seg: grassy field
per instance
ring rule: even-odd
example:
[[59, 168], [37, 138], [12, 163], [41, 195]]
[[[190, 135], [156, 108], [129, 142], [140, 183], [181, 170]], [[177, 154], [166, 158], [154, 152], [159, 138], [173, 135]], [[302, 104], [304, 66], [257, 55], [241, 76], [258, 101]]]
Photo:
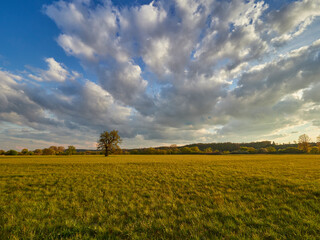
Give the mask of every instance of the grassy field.
[[143, 156], [132, 156], [112, 156], [107, 158], [100, 156], [80, 156], [0, 157], [0, 239], [320, 239], [320, 155], [237, 155], [211, 156], [207, 155]]

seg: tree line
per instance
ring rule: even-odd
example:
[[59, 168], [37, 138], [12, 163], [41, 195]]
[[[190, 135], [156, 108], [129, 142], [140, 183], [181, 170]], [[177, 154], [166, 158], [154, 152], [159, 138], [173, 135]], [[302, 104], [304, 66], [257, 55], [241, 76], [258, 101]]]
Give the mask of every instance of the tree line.
[[97, 150], [76, 150], [75, 146], [70, 146], [66, 149], [62, 146], [50, 146], [49, 148], [37, 149], [30, 151], [27, 149], [23, 149], [19, 152], [15, 150], [3, 151], [5, 150], [0, 150], [0, 155], [76, 155], [103, 155], [107, 156], [111, 154], [146, 154], [150, 155], [157, 154], [161, 155], [170, 154], [214, 154], [218, 155], [223, 154], [301, 154], [305, 153], [316, 154], [320, 154], [320, 134], [317, 138], [317, 142], [312, 142], [311, 138], [308, 135], [304, 134], [299, 137], [297, 142], [285, 144], [276, 144], [275, 142], [265, 141], [246, 143], [233, 143], [229, 142], [221, 143], [201, 143], [182, 146], [178, 146], [174, 144], [170, 146], [164, 147], [132, 149], [122, 149], [118, 146], [122, 141], [118, 131], [114, 130], [110, 132], [104, 131], [101, 135], [97, 142]]
[[297, 142], [284, 144], [276, 144], [275, 142], [267, 141], [263, 141], [247, 143], [234, 143], [230, 142], [220, 143], [200, 143], [187, 145], [179, 147], [176, 145], [172, 145], [168, 147], [146, 148], [123, 150], [123, 154], [214, 154], [218, 155], [225, 154], [304, 154], [302, 153], [319, 154], [320, 152], [320, 136], [318, 137], [316, 142], [312, 142], [310, 136], [304, 134], [299, 137]]
[[135, 149], [129, 150], [125, 150], [124, 153], [131, 154], [218, 154], [216, 155], [225, 154], [304, 154], [302, 153], [319, 154], [320, 152], [320, 136], [318, 137], [316, 142], [311, 142], [311, 139], [308, 135], [304, 134], [299, 137], [297, 142], [285, 144], [277, 144], [274, 142], [269, 141], [265, 141], [246, 143], [234, 143], [230, 142], [220, 143], [204, 143], [192, 144], [184, 146], [179, 147], [176, 145], [171, 145], [170, 147], [148, 148]]
[[23, 149], [19, 152], [15, 150], [12, 149], [7, 151], [1, 150], [0, 151], [0, 155], [70, 155], [77, 154], [77, 151], [75, 147], [73, 146], [68, 146], [67, 150], [66, 148], [62, 146], [50, 146], [50, 147], [42, 149], [29, 150], [26, 148]]

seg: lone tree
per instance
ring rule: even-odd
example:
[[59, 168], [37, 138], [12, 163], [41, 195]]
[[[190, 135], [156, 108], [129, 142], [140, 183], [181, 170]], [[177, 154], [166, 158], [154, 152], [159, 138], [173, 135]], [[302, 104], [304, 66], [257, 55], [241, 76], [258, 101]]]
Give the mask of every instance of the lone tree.
[[100, 138], [98, 141], [97, 145], [97, 149], [103, 151], [106, 157], [110, 154], [115, 152], [116, 150], [120, 150], [120, 147], [118, 146], [122, 141], [121, 137], [119, 135], [117, 130], [113, 130], [109, 133], [108, 131], [101, 133]]
[[309, 149], [309, 143], [311, 142], [311, 138], [308, 135], [304, 134], [300, 136], [299, 135], [298, 144], [298, 148], [302, 150], [304, 151], [302, 152], [308, 153]]

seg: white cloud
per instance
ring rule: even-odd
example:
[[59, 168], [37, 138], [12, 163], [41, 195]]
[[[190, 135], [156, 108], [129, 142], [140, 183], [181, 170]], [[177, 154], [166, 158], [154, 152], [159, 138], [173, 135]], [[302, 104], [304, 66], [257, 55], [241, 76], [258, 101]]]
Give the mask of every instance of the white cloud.
[[[63, 64], [58, 62], [53, 58], [45, 58], [45, 62], [46, 62], [48, 66], [47, 70], [40, 69], [28, 66], [33, 73], [28, 73], [27, 76], [30, 79], [40, 82], [64, 82], [67, 80], [74, 80], [82, 76], [78, 73], [79, 72], [73, 71], [69, 72]], [[17, 79], [19, 80], [23, 80], [21, 76], [17, 76], [21, 79]], [[17, 78], [12, 77], [16, 80]]]
[[72, 37], [64, 34], [59, 36], [58, 41], [59, 45], [62, 46], [66, 53], [72, 55], [80, 57], [84, 57], [91, 60], [94, 60], [95, 51], [89, 46], [85, 44], [79, 39], [76, 37]]
[[46, 58], [45, 61], [47, 62], [48, 66], [49, 69], [47, 71], [43, 71], [41, 75], [44, 80], [49, 81], [64, 82], [67, 78], [69, 74], [68, 72], [60, 63], [56, 62], [54, 58]]
[[106, 91], [91, 81], [87, 81], [82, 84], [76, 81], [64, 82], [51, 88], [45, 81], [41, 85], [27, 84], [30, 82], [24, 80], [23, 76], [20, 76], [19, 80], [14, 79], [11, 73], [0, 71], [0, 83], [2, 88], [0, 92], [0, 127], [8, 123], [25, 128], [31, 129], [33, 131], [22, 132], [16, 127], [17, 131], [9, 131], [4, 130], [0, 131], [0, 145], [10, 145], [9, 142], [13, 145], [20, 139], [22, 141], [33, 141], [43, 144], [38, 147], [44, 147], [48, 144], [54, 142], [64, 145], [69, 145], [75, 142], [84, 148], [83, 142], [81, 145], [81, 139], [91, 143], [96, 140], [96, 135], [101, 131], [105, 129], [112, 129], [122, 125], [128, 125], [131, 109], [116, 103], [111, 95]]
[[42, 80], [42, 78], [38, 76], [36, 76], [32, 74], [28, 74], [28, 77], [36, 81], [41, 82]]
[[[317, 41], [308, 47], [303, 47], [293, 51], [278, 59], [258, 67], [253, 67], [254, 70], [249, 71], [242, 75], [238, 83], [238, 87], [231, 91], [228, 96], [219, 103], [219, 107], [216, 110], [216, 114], [230, 116], [229, 120], [220, 131], [222, 133], [226, 132], [235, 134], [237, 132], [253, 130], [253, 134], [265, 134], [288, 126], [289, 125], [293, 126], [300, 123], [306, 119], [303, 112], [311, 107], [307, 100], [312, 100], [317, 105], [313, 92], [319, 81], [320, 72], [319, 68], [320, 58], [319, 59], [320, 47]], [[302, 91], [304, 97], [304, 101], [302, 98]]]

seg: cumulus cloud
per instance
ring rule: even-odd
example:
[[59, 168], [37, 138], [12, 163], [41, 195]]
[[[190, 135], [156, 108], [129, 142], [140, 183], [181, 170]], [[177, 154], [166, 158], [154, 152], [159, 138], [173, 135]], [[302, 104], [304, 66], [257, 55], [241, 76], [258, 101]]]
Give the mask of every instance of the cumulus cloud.
[[[308, 102], [301, 98], [301, 90], [304, 91], [304, 98], [311, 98], [307, 96], [312, 96], [313, 86], [319, 82], [320, 71], [319, 68], [320, 60], [319, 56], [320, 50], [320, 42], [318, 41], [309, 46], [297, 49], [278, 59], [258, 67], [254, 67], [249, 71], [243, 74], [239, 80], [238, 85], [234, 90], [230, 91], [228, 97], [221, 101], [218, 108], [216, 108], [217, 114], [227, 115], [233, 120], [226, 124], [220, 131], [220, 133], [227, 132], [236, 133], [240, 128], [234, 123], [247, 123], [252, 126], [250, 129], [259, 128], [261, 132], [267, 132], [284, 127], [301, 123], [305, 119], [303, 112], [310, 107]], [[245, 131], [250, 127], [246, 126], [241, 130]]]
[[59, 63], [54, 60], [54, 58], [48, 58], [44, 60], [47, 62], [49, 68], [47, 71], [43, 71], [42, 74], [43, 79], [47, 81], [52, 81], [61, 82], [65, 81], [68, 75], [68, 71]]
[[[29, 80], [22, 78], [20, 81], [13, 78], [12, 75], [6, 72], [0, 71], [0, 81], [2, 88], [0, 95], [0, 119], [1, 125], [7, 123], [17, 126], [15, 130], [7, 131], [7, 129], [0, 131], [0, 136], [5, 136], [6, 142], [1, 142], [1, 144], [7, 144], [11, 138], [13, 142], [20, 138], [40, 141], [42, 145], [46, 142], [53, 142], [66, 145], [75, 142], [82, 146], [80, 139], [86, 140], [92, 145], [98, 133], [106, 128], [111, 129], [126, 124], [131, 113], [131, 109], [116, 103], [111, 95], [106, 91], [96, 84], [90, 81], [86, 81], [83, 83], [74, 81], [64, 82], [53, 87], [49, 85], [29, 84]], [[26, 130], [21, 132], [21, 127]]]
[[0, 120], [17, 124], [24, 126], [29, 126], [33, 128], [38, 128], [38, 124], [51, 125], [56, 125], [56, 121], [45, 117], [44, 111], [38, 105], [31, 101], [29, 97], [25, 93], [24, 89], [24, 85], [20, 83], [12, 77], [12, 75], [6, 72], [0, 71], [0, 79], [2, 90], [1, 88], [0, 97], [1, 102], [0, 109]]
[[[85, 132], [87, 136], [93, 136], [103, 129], [119, 129], [121, 134], [128, 139], [144, 139], [153, 143], [176, 142], [180, 143], [205, 141], [226, 140], [241, 141], [240, 137], [246, 137], [249, 141], [274, 136], [287, 136], [281, 130], [300, 125], [308, 121], [317, 126], [316, 113], [319, 108], [319, 99], [317, 93], [319, 89], [319, 40], [308, 46], [300, 46], [288, 53], [289, 46], [320, 16], [318, 0], [307, 0], [290, 2], [280, 9], [270, 9], [269, 5], [262, 1], [247, 1], [237, 0], [225, 1], [191, 0], [153, 1], [149, 4], [117, 7], [110, 1], [98, 2], [73, 0], [75, 1], [58, 1], [44, 7], [44, 11], [57, 25], [61, 32], [56, 41], [67, 54], [76, 57], [86, 69], [96, 74], [98, 82], [87, 80], [76, 81], [81, 76], [53, 58], [45, 58], [49, 68], [28, 73], [25, 77], [40, 84], [29, 84], [12, 76], [7, 72], [2, 71], [1, 80], [8, 90], [2, 91], [1, 100], [9, 102], [1, 108], [2, 120], [7, 122], [27, 126], [33, 129], [38, 121], [53, 132], [55, 128], [68, 132], [73, 130], [79, 135]], [[34, 108], [42, 120], [33, 119], [23, 111], [8, 104], [19, 101], [26, 105], [25, 109]], [[52, 89], [46, 82], [55, 82], [56, 86]]]
[[27, 76], [31, 79], [40, 82], [44, 81], [47, 82], [64, 82], [67, 80], [73, 80], [81, 76], [78, 72], [74, 71], [69, 72], [65, 66], [61, 63], [57, 62], [54, 58], [45, 58], [45, 62], [46, 62], [48, 66], [47, 70], [40, 69], [28, 66], [33, 72], [34, 73], [29, 73]]

